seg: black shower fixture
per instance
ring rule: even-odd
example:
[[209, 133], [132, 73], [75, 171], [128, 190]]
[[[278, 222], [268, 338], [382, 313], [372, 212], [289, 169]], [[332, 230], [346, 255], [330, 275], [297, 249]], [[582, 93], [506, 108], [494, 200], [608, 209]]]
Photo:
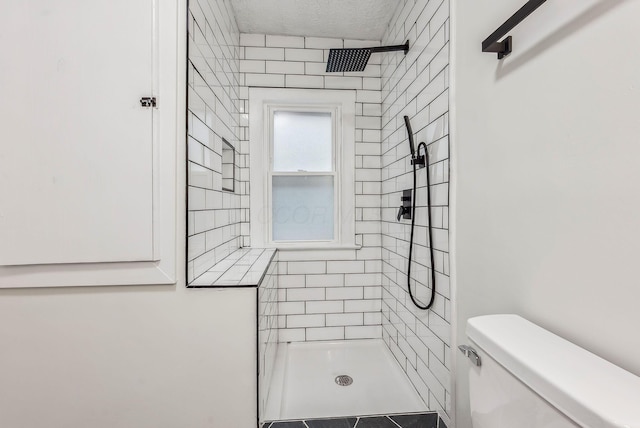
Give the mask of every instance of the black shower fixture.
[[499, 60], [510, 54], [512, 51], [512, 37], [509, 36], [500, 41], [505, 35], [524, 20], [539, 7], [548, 0], [530, 0], [517, 11], [495, 31], [482, 42], [482, 52], [495, 52]]
[[408, 39], [405, 44], [399, 45], [380, 47], [358, 48], [330, 49], [329, 55], [327, 63], [326, 72], [360, 72], [364, 70], [372, 53], [377, 53], [399, 51], [404, 51], [405, 56], [410, 48]]
[[[429, 164], [429, 156], [426, 143], [422, 142], [419, 143], [416, 152], [411, 124], [408, 116], [404, 116], [405, 125], [407, 130], [411, 156], [411, 163], [413, 171], [413, 186], [412, 190], [404, 190], [401, 199], [402, 203], [397, 216], [398, 222], [402, 218], [411, 220], [407, 275], [407, 290], [410, 297], [415, 306], [422, 310], [428, 310], [433, 306], [436, 292], [435, 260], [434, 255], [432, 226], [431, 211], [431, 197], [430, 180], [428, 168]], [[427, 206], [426, 204], [428, 239], [430, 262], [429, 268], [431, 275], [431, 289], [429, 302], [426, 304], [421, 304], [416, 298], [413, 293], [411, 285], [411, 273], [413, 250], [415, 223], [416, 200], [417, 184], [417, 167], [422, 168], [427, 168], [426, 179], [426, 186]], [[420, 155], [421, 149], [424, 154]]]
[[[424, 168], [426, 165], [425, 161], [427, 154], [425, 145], [425, 155], [416, 154], [412, 130], [409, 117], [408, 116], [404, 116], [405, 125], [409, 136], [409, 141], [411, 156], [411, 165], [414, 165], [414, 170], [416, 165], [421, 168]], [[425, 143], [419, 143], [423, 145]]]
[[415, 146], [413, 137], [413, 133], [409, 117], [405, 115], [404, 118], [405, 124], [407, 131], [408, 135], [408, 139], [410, 147], [410, 152], [412, 159], [415, 157]]
[[405, 189], [401, 198], [402, 205], [399, 208], [397, 216], [397, 220], [400, 221], [402, 217], [402, 219], [412, 219], [413, 210], [412, 212], [413, 205], [412, 202], [412, 189]]

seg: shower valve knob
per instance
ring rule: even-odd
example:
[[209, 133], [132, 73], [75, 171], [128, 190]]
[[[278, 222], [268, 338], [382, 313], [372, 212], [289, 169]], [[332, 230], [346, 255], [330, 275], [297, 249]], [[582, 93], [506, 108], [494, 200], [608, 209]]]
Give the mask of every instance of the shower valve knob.
[[397, 216], [397, 221], [400, 221], [401, 218], [407, 214], [411, 213], [410, 212], [408, 209], [403, 206], [400, 206], [399, 209]]

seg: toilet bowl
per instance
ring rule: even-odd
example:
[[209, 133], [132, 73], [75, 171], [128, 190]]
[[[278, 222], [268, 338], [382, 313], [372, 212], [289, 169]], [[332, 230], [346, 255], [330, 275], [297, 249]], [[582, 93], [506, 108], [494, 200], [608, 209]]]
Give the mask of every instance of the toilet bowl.
[[640, 428], [640, 377], [635, 375], [516, 315], [488, 315], [469, 319], [467, 325], [468, 344], [460, 348], [470, 357], [469, 380], [470, 406], [473, 428], [565, 428], [578, 427], [601, 428]]

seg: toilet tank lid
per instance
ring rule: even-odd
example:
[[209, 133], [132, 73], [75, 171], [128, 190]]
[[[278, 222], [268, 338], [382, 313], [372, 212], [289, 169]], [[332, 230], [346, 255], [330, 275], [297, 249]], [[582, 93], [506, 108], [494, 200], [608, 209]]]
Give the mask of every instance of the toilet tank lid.
[[467, 323], [467, 336], [485, 352], [525, 384], [581, 426], [596, 428], [640, 428], [640, 378], [570, 342], [516, 315], [502, 314], [470, 318]]

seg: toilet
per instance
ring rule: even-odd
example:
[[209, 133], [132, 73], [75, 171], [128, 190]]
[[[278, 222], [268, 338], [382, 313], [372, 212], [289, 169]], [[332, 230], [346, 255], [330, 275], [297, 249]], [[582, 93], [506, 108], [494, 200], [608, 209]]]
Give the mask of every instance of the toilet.
[[477, 316], [468, 320], [466, 332], [468, 343], [459, 347], [470, 359], [469, 378], [470, 408], [473, 428], [561, 428], [578, 427], [601, 428], [640, 428], [640, 377], [635, 375], [516, 315], [502, 315]]

